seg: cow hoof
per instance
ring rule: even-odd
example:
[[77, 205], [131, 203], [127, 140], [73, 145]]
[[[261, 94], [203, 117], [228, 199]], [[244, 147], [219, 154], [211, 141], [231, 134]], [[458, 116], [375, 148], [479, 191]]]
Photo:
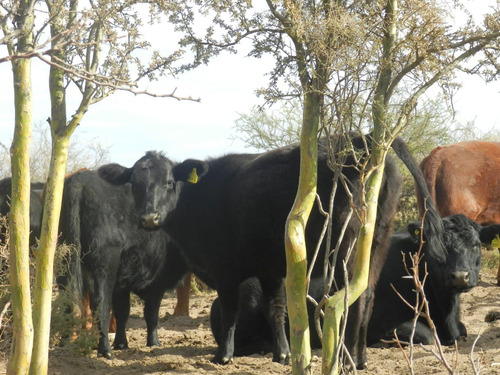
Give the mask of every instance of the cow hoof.
[[114, 358], [113, 354], [111, 353], [113, 352], [106, 352], [104, 353], [98, 352], [98, 358], [102, 357], [109, 360], [113, 360]]
[[126, 343], [121, 343], [114, 345], [114, 349], [119, 350], [129, 349], [128, 348], [128, 344]]
[[291, 363], [290, 362], [291, 357], [290, 353], [286, 354], [283, 353], [278, 356], [273, 356], [273, 362], [275, 362], [279, 363], [283, 365], [287, 365]]
[[225, 365], [229, 364], [233, 362], [233, 358], [231, 356], [230, 358], [226, 357], [220, 357], [216, 355], [212, 360], [212, 362], [218, 364]]
[[368, 368], [367, 363], [368, 362], [365, 362], [357, 364], [356, 368], [358, 369], [356, 370], [364, 370]]
[[161, 346], [161, 344], [159, 340], [155, 340], [157, 341], [148, 342], [147, 345], [148, 347], [155, 346], [159, 346], [157, 347]]

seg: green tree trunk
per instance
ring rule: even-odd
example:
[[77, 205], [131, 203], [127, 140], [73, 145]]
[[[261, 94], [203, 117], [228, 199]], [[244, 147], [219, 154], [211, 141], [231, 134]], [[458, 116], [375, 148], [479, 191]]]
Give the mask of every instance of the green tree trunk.
[[11, 289], [14, 324], [13, 341], [8, 370], [8, 374], [26, 374], [29, 366], [33, 336], [31, 313], [31, 302], [29, 264], [29, 214], [30, 192], [29, 156], [31, 130], [31, 111], [32, 105], [31, 101], [30, 60], [24, 59], [14, 62], [14, 85], [16, 109], [16, 122], [13, 142], [11, 149], [12, 175], [12, 184], [11, 205], [9, 221], [10, 229], [10, 273]]
[[292, 374], [309, 374], [311, 357], [310, 334], [306, 302], [307, 290], [306, 276], [307, 272], [307, 256], [305, 238], [305, 228], [316, 197], [317, 175], [317, 138], [320, 110], [320, 98], [318, 94], [306, 93], [304, 101], [304, 109], [300, 148], [301, 153], [299, 185], [295, 201], [287, 220], [286, 225], [285, 239], [287, 268], [286, 284], [287, 302], [290, 325], [290, 337], [292, 368]]
[[[44, 213], [42, 223], [42, 230], [36, 264], [36, 272], [34, 292], [33, 317], [35, 334], [32, 359], [30, 370], [30, 375], [46, 375], [48, 370], [48, 356], [50, 332], [54, 261], [57, 244], [58, 230], [70, 136], [74, 130], [84, 112], [79, 112], [72, 123], [67, 124], [64, 77], [64, 71], [51, 65], [49, 83], [51, 102], [51, 117], [50, 122], [52, 141], [51, 161], [45, 191]], [[57, 36], [63, 28], [60, 15], [56, 14], [52, 19], [51, 28], [51, 33], [53, 37]], [[66, 58], [64, 50], [58, 50], [53, 57], [62, 61]]]
[[342, 317], [345, 311], [345, 299], [347, 291], [349, 306], [357, 300], [362, 293], [366, 290], [368, 283], [371, 249], [376, 219], [378, 197], [382, 181], [384, 170], [385, 151], [379, 146], [374, 146], [372, 150], [372, 164], [375, 168], [367, 180], [366, 189], [366, 207], [364, 215], [364, 221], [360, 229], [356, 247], [354, 272], [346, 291], [345, 287], [333, 295], [328, 301], [325, 307], [325, 314], [323, 326], [322, 373], [326, 375], [339, 373], [339, 364], [335, 354], [339, 351], [340, 339], [340, 325]]
[[371, 249], [376, 221], [378, 199], [384, 172], [384, 162], [390, 142], [386, 133], [390, 125], [386, 123], [390, 96], [389, 89], [392, 73], [392, 61], [397, 29], [397, 0], [388, 0], [385, 7], [385, 26], [386, 33], [383, 40], [383, 55], [380, 67], [380, 76], [375, 90], [372, 109], [374, 126], [370, 162], [371, 171], [366, 180], [366, 203], [356, 247], [354, 271], [347, 290], [344, 288], [329, 299], [326, 306], [323, 330], [323, 351], [322, 374], [339, 374], [338, 355], [340, 342], [339, 338], [340, 330], [340, 323], [345, 310], [345, 302], [346, 292], [347, 292], [349, 306], [366, 290], [368, 283], [370, 264]]
[[[31, 138], [32, 118], [31, 60], [27, 59], [18, 59], [12, 61], [14, 83], [15, 113], [15, 127], [13, 141], [11, 148], [12, 182], [11, 207], [9, 220], [10, 230], [10, 271], [11, 293], [14, 325], [12, 346], [7, 370], [7, 374], [14, 374], [18, 375], [27, 374], [29, 367], [33, 342], [33, 330], [31, 314], [31, 302], [29, 264], [29, 214], [30, 192], [29, 152]], [[28, 1], [19, 1], [19, 27], [23, 33], [18, 41], [17, 52], [22, 53], [30, 51], [32, 47], [33, 14]]]
[[36, 261], [36, 272], [33, 305], [33, 320], [35, 333], [32, 359], [29, 373], [33, 375], [43, 375], [48, 373], [48, 359], [51, 313], [53, 281], [54, 258], [57, 245], [58, 228], [60, 213], [69, 140], [69, 136], [53, 139], [51, 163], [45, 192], [44, 213], [42, 223], [42, 231]]

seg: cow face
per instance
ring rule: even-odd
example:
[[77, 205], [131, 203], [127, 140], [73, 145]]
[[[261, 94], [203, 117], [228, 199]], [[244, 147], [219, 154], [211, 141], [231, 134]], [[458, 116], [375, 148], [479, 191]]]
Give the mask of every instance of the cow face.
[[[453, 290], [457, 292], [468, 291], [477, 284], [481, 260], [481, 248], [480, 231], [481, 227], [475, 222], [462, 215], [453, 215], [442, 219], [444, 227], [443, 241], [447, 252], [446, 263], [438, 265], [438, 268], [434, 274], [439, 276], [440, 280], [436, 281], [447, 290]], [[433, 268], [437, 265], [431, 265]]]
[[152, 229], [156, 229], [162, 224], [169, 212], [174, 209], [178, 199], [178, 190], [173, 175], [172, 169], [174, 165], [169, 159], [158, 153], [148, 152], [145, 156], [137, 161], [132, 168], [129, 181], [131, 185], [137, 212], [138, 212], [140, 225], [145, 228]]
[[137, 161], [132, 168], [119, 168], [115, 165], [100, 172], [100, 175], [113, 184], [121, 184], [130, 183], [139, 220], [139, 225], [144, 228], [151, 229], [157, 229], [164, 223], [169, 213], [175, 209], [179, 196], [180, 191], [184, 183], [196, 183], [206, 172], [206, 163], [198, 160], [189, 159], [182, 163], [175, 164], [159, 152], [148, 151], [146, 155]]

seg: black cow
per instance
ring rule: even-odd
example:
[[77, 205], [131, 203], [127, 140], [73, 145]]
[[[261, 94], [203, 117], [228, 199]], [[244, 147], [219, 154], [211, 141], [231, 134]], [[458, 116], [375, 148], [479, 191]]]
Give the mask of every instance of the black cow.
[[[186, 185], [182, 190], [176, 209], [166, 218], [165, 229], [176, 239], [194, 272], [216, 289], [223, 307], [222, 312], [224, 324], [221, 343], [213, 361], [226, 364], [233, 358], [233, 338], [237, 312], [239, 283], [250, 276], [257, 276], [263, 287], [267, 318], [272, 324], [274, 336], [274, 361], [284, 362], [290, 353], [284, 329], [284, 292], [285, 258], [283, 238], [285, 221], [294, 200], [298, 181], [300, 153], [298, 144], [258, 155], [229, 155], [209, 161], [201, 167], [199, 183]], [[373, 248], [373, 258], [384, 257], [380, 250], [386, 248], [401, 184], [401, 180], [394, 162], [388, 157], [379, 205], [378, 221]], [[318, 179], [318, 192], [326, 207], [331, 191], [333, 174], [327, 164], [327, 145], [324, 139], [319, 144]], [[336, 215], [333, 220], [333, 242], [337, 239], [350, 205], [349, 198], [340, 187], [334, 201]], [[306, 234], [309, 247], [316, 242], [324, 222], [324, 218], [315, 207], [310, 216]], [[359, 222], [354, 218], [349, 224], [337, 259], [345, 259], [348, 246], [358, 234]], [[343, 172], [355, 187], [359, 177], [357, 169], [346, 167]], [[359, 330], [367, 304], [364, 300], [358, 307], [360, 320], [352, 322], [352, 330]], [[176, 170], [186, 178], [191, 171], [190, 163], [186, 163]], [[349, 345], [353, 351], [358, 349], [357, 335], [352, 335], [353, 340]], [[362, 152], [364, 144], [361, 138], [355, 138], [354, 143]], [[364, 348], [359, 354], [360, 363], [365, 361]], [[348, 158], [346, 165], [354, 165], [354, 159]], [[351, 272], [353, 258], [347, 266]], [[339, 263], [337, 275], [342, 273]], [[342, 276], [337, 283], [342, 286]], [[354, 188], [355, 201], [358, 193]], [[374, 285], [371, 277], [370, 286]]]
[[[145, 301], [144, 315], [147, 325], [147, 346], [160, 345], [157, 334], [158, 310], [165, 290], [175, 287], [187, 271], [185, 263], [176, 245], [163, 230], [158, 230], [158, 208], [165, 215], [169, 209], [175, 205], [180, 187], [174, 182], [172, 174], [173, 163], [159, 153], [149, 152], [129, 169], [113, 164], [101, 167], [97, 172], [84, 170], [68, 178], [65, 183], [60, 223], [61, 241], [75, 245], [71, 261], [71, 272], [76, 290], [81, 298], [90, 292], [91, 310], [97, 315], [100, 334], [98, 356], [113, 358], [108, 338], [108, 330], [111, 306], [116, 319], [117, 327], [114, 343], [114, 349], [127, 348], [125, 328], [130, 309], [130, 291], [134, 292]], [[116, 177], [126, 177], [130, 184], [114, 185]], [[152, 194], [156, 197], [149, 200], [146, 194]], [[149, 201], [147, 207], [142, 205], [145, 200]], [[61, 277], [60, 282], [64, 284], [68, 282]]]
[[[444, 242], [447, 250], [447, 258], [445, 264], [435, 258], [434, 250], [425, 244], [427, 234], [423, 233], [424, 242], [422, 250], [422, 259], [419, 266], [420, 280], [424, 280], [424, 273], [427, 268], [428, 275], [424, 285], [424, 291], [429, 304], [430, 315], [435, 325], [440, 342], [446, 345], [452, 345], [459, 337], [468, 335], [466, 328], [460, 320], [460, 294], [469, 290], [477, 284], [481, 260], [481, 243], [488, 244], [500, 233], [500, 225], [494, 224], [483, 228], [474, 221], [459, 214], [442, 218], [445, 230]], [[384, 265], [380, 278], [375, 290], [375, 300], [372, 316], [368, 330], [368, 344], [372, 345], [382, 340], [394, 340], [394, 330], [397, 330], [398, 339], [407, 343], [410, 339], [414, 312], [401, 299], [392, 288], [391, 283], [406, 301], [414, 306], [416, 302], [415, 286], [412, 278], [406, 277], [403, 260], [403, 255], [407, 266], [411, 267], [410, 255], [415, 254], [420, 248], [420, 222], [409, 223], [407, 230], [393, 235], [387, 260]], [[433, 336], [426, 319], [420, 317], [413, 342], [427, 344], [434, 342]]]
[[[285, 305], [284, 279], [285, 271], [284, 230], [286, 219], [295, 198], [299, 174], [300, 152], [298, 144], [257, 155], [228, 155], [205, 162], [190, 160], [175, 166], [174, 176], [176, 180], [186, 181], [196, 163], [200, 178], [197, 184], [187, 184], [181, 191], [177, 205], [168, 215], [158, 214], [158, 220], [179, 244], [192, 269], [199, 277], [217, 290], [221, 303], [223, 324], [220, 344], [213, 361], [226, 364], [232, 360], [234, 348], [234, 333], [238, 308], [238, 285], [250, 276], [256, 276], [262, 285], [266, 318], [271, 323], [273, 334], [273, 360], [283, 362], [290, 355], [284, 327]], [[372, 264], [382, 265], [385, 257], [401, 185], [401, 178], [393, 160], [387, 157], [382, 187], [378, 203], [377, 221], [372, 250]], [[372, 267], [367, 292], [351, 307], [346, 344], [359, 367], [366, 362], [366, 333], [373, 290], [381, 267]], [[318, 193], [325, 208], [331, 192], [333, 174], [328, 165], [327, 140], [321, 139], [318, 148]], [[443, 232], [442, 223], [435, 210], [426, 214], [425, 230], [429, 237], [429, 243], [444, 262], [445, 251], [441, 236]], [[345, 190], [339, 187], [334, 198], [335, 212], [332, 225], [332, 242], [337, 241], [351, 204]], [[337, 286], [343, 286], [342, 266], [347, 250], [358, 234], [360, 223], [354, 217], [348, 224], [337, 258]], [[392, 146], [425, 190], [425, 182], [416, 162], [409, 153], [403, 141], [398, 138]], [[309, 218], [306, 233], [308, 248], [313, 249], [323, 225], [324, 218], [315, 207]], [[343, 175], [350, 181], [355, 203], [359, 202], [359, 172], [351, 155], [344, 161]], [[359, 151], [355, 157], [363, 157], [366, 144], [361, 137], [354, 137], [351, 142]], [[348, 271], [352, 273], [353, 256], [348, 263]], [[338, 141], [336, 151], [344, 150]], [[118, 178], [123, 184], [128, 178]], [[315, 275], [323, 270], [319, 265]]]
[[[30, 245], [33, 246], [40, 237], [43, 208], [42, 192], [44, 183], [30, 183]], [[10, 199], [12, 187], [12, 180], [10, 176], [1, 180], [0, 181], [0, 215], [7, 216], [10, 210]]]
[[[298, 183], [300, 154], [299, 145], [293, 145], [258, 155], [229, 155], [208, 161], [207, 171], [197, 184], [186, 186], [182, 191], [177, 207], [167, 219], [166, 228], [179, 243], [195, 274], [207, 275], [213, 282], [221, 302], [223, 323], [220, 343], [214, 362], [227, 363], [233, 359], [234, 332], [238, 310], [238, 285], [247, 278], [253, 276], [257, 277], [262, 285], [266, 318], [271, 324], [273, 335], [273, 361], [284, 362], [290, 354], [284, 328], [285, 306], [284, 280], [286, 264], [283, 238], [286, 219], [294, 200]], [[388, 239], [401, 185], [400, 176], [393, 161], [388, 158], [379, 204], [378, 222], [373, 249], [373, 258], [383, 257], [380, 250], [385, 248]], [[325, 208], [332, 189], [333, 173], [327, 165], [328, 152], [326, 138], [319, 142], [318, 173], [318, 193]], [[333, 219], [333, 244], [337, 241], [350, 206], [349, 198], [343, 189], [339, 187], [334, 202], [336, 215]], [[325, 219], [315, 206], [309, 218], [306, 234], [308, 247], [312, 249], [318, 240]], [[348, 247], [358, 234], [359, 222], [354, 218], [349, 224], [338, 256], [337, 275], [342, 275], [341, 260], [345, 260]], [[367, 303], [363, 300], [353, 308], [360, 320], [352, 320], [351, 330], [356, 331], [361, 329]], [[357, 182], [360, 176], [356, 168], [345, 167], [343, 173], [352, 182], [354, 197], [358, 200]], [[358, 354], [357, 335], [351, 335], [352, 341], [346, 343], [360, 363], [365, 363], [364, 347]], [[362, 152], [364, 144], [361, 138], [355, 138], [354, 143]], [[347, 267], [351, 273], [354, 259], [352, 256]], [[353, 166], [354, 160], [349, 157], [344, 164]], [[343, 276], [338, 276], [337, 285], [343, 286]], [[316, 272], [321, 272], [323, 267], [319, 266]]]
[[[228, 363], [233, 359], [234, 331], [238, 307], [238, 285], [248, 277], [256, 276], [262, 285], [266, 311], [266, 318], [272, 325], [274, 339], [273, 360], [283, 362], [289, 357], [289, 348], [284, 329], [285, 305], [284, 279], [286, 264], [283, 238], [286, 219], [294, 200], [298, 182], [300, 158], [299, 145], [293, 145], [261, 154], [227, 155], [207, 162], [188, 160], [174, 167], [174, 178], [179, 181], [187, 181], [195, 166], [199, 179], [196, 184], [186, 183], [181, 192], [176, 208], [167, 215], [159, 213], [158, 220], [169, 234], [177, 241], [193, 272], [210, 286], [217, 290], [222, 306], [223, 326], [221, 335], [222, 339], [213, 361], [219, 363]], [[387, 245], [401, 185], [401, 179], [394, 161], [388, 158], [379, 202], [378, 223], [375, 234], [372, 259], [384, 258], [383, 250]], [[324, 138], [319, 144], [318, 177], [318, 192], [325, 208], [331, 194], [333, 173], [327, 165], [328, 154], [327, 143]], [[349, 198], [343, 189], [339, 188], [334, 201], [336, 214], [333, 220], [333, 243], [337, 240], [350, 206]], [[324, 218], [315, 207], [308, 221], [306, 236], [310, 249], [317, 241], [324, 222]], [[338, 256], [339, 260], [344, 260], [350, 244], [357, 236], [360, 223], [353, 218], [348, 225]], [[359, 196], [356, 187], [360, 175], [356, 168], [345, 167], [343, 173], [352, 183], [355, 202]], [[353, 353], [361, 348], [358, 358], [362, 364], [365, 360], [365, 342], [357, 344], [357, 335], [350, 335], [353, 339], [348, 345]], [[366, 301], [358, 303], [359, 320], [353, 321], [351, 330], [363, 329]], [[365, 144], [359, 136], [352, 141], [362, 154]], [[354, 166], [354, 160], [349, 156], [344, 164]], [[347, 268], [352, 272], [353, 260], [352, 256]], [[337, 275], [342, 275], [342, 266], [339, 262]], [[339, 276], [338, 285], [342, 286], [344, 278]], [[128, 182], [126, 176], [115, 181]], [[370, 278], [370, 286], [374, 286], [374, 278]]]
[[[428, 274], [425, 286], [425, 293], [429, 302], [431, 318], [433, 319], [441, 343], [451, 345], [459, 336], [466, 336], [466, 328], [460, 321], [460, 293], [468, 291], [477, 284], [480, 265], [480, 243], [490, 243], [496, 234], [500, 233], [500, 225], [496, 224], [482, 228], [475, 222], [461, 215], [454, 215], [443, 219], [447, 254], [446, 263], [441, 263], [436, 260], [432, 250], [424, 245], [421, 253], [423, 256], [420, 267], [422, 273], [426, 262]], [[394, 234], [391, 238], [391, 242], [388, 255], [375, 290], [374, 305], [368, 329], [368, 345], [375, 345], [382, 339], [391, 341], [394, 337], [393, 333], [396, 328], [399, 339], [404, 342], [408, 342], [413, 329], [413, 312], [392, 289], [391, 283], [409, 303], [415, 304], [415, 287], [412, 279], [406, 277], [402, 255], [406, 254], [406, 264], [411, 265], [408, 255], [417, 251], [420, 244], [420, 222], [408, 224], [408, 231]], [[239, 314], [235, 332], [235, 355], [244, 356], [259, 353], [269, 353], [272, 349], [272, 332], [269, 324], [265, 319], [262, 289], [257, 278], [248, 278], [240, 286]], [[217, 343], [221, 341], [221, 304], [217, 297], [212, 304], [210, 316], [212, 332]], [[420, 319], [416, 325], [413, 342], [427, 344], [433, 342], [433, 335], [425, 319]], [[312, 349], [321, 347], [321, 341], [314, 326], [315, 305], [307, 301], [311, 338]], [[314, 278], [310, 280], [309, 295], [319, 302], [324, 294], [323, 278]], [[419, 276], [423, 281], [423, 273]]]
[[[234, 356], [248, 356], [254, 354], [265, 354], [273, 351], [273, 335], [270, 324], [266, 318], [262, 289], [259, 281], [256, 277], [251, 277], [241, 283], [239, 287], [239, 302], [238, 309], [239, 313], [234, 336]], [[212, 304], [210, 315], [211, 330], [217, 344], [220, 345], [221, 341], [222, 326], [221, 315], [221, 306], [220, 299], [216, 298]], [[314, 328], [314, 319], [315, 307], [312, 303], [308, 301], [307, 306], [311, 332], [311, 348], [321, 348], [321, 342]], [[315, 278], [310, 281], [309, 294], [318, 301], [322, 298], [324, 290], [322, 278]], [[285, 322], [285, 329], [288, 337], [289, 330], [288, 327], [288, 316]]]

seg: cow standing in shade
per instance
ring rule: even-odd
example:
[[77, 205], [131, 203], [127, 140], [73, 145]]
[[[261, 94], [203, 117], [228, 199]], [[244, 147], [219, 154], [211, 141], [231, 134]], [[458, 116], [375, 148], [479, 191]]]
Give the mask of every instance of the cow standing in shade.
[[[174, 180], [172, 172], [174, 164], [159, 153], [149, 152], [131, 168], [125, 168], [116, 164], [112, 164], [101, 167], [98, 172], [82, 171], [68, 178], [65, 183], [60, 223], [61, 241], [75, 246], [71, 261], [72, 285], [67, 277], [61, 277], [58, 282], [74, 287], [81, 297], [89, 293], [92, 311], [97, 315], [100, 334], [97, 355], [109, 358], [113, 357], [108, 339], [108, 330], [111, 306], [115, 315], [117, 324], [114, 348], [119, 350], [128, 346], [125, 329], [130, 310], [130, 292], [134, 292], [145, 301], [144, 315], [147, 325], [147, 346], [160, 345], [157, 334], [158, 312], [165, 289], [175, 288], [187, 271], [185, 263], [177, 247], [165, 232], [158, 229], [160, 213], [165, 216], [175, 205], [180, 187]], [[126, 178], [128, 184], [119, 184], [118, 178]]]
[[[234, 336], [238, 313], [239, 283], [252, 276], [257, 277], [262, 287], [265, 315], [273, 334], [273, 361], [284, 362], [290, 354], [284, 328], [285, 312], [284, 280], [286, 264], [283, 238], [286, 219], [295, 197], [299, 174], [300, 150], [297, 144], [258, 155], [228, 155], [205, 162], [188, 160], [174, 167], [175, 180], [187, 181], [195, 163], [200, 180], [195, 184], [187, 184], [182, 189], [176, 206], [167, 215], [160, 213], [151, 216], [164, 225], [165, 230], [175, 238], [194, 273], [217, 291], [220, 300], [222, 321], [221, 338], [214, 361], [223, 364], [232, 361], [234, 350]], [[371, 256], [372, 265], [382, 265], [385, 259], [402, 179], [393, 160], [389, 156], [385, 163], [384, 175], [378, 203], [378, 210]], [[350, 309], [350, 318], [347, 323], [346, 344], [358, 368], [366, 365], [366, 335], [374, 289], [381, 267], [371, 267], [367, 290]], [[439, 262], [446, 262], [446, 250], [443, 241], [444, 231], [443, 224], [435, 210], [430, 208], [423, 223], [428, 242]], [[327, 206], [332, 188], [333, 173], [328, 166], [328, 142], [324, 137], [318, 144], [318, 180], [317, 191], [323, 206]], [[334, 198], [335, 215], [332, 219], [332, 243], [337, 241], [352, 203], [343, 188], [339, 187]], [[343, 287], [343, 261], [350, 246], [356, 240], [360, 226], [359, 222], [355, 216], [349, 221], [338, 253], [336, 266], [337, 286]], [[396, 139], [392, 146], [422, 188], [426, 190], [425, 182], [418, 166], [401, 139]], [[323, 227], [324, 219], [316, 206], [309, 216], [306, 232], [307, 248], [314, 248]], [[355, 205], [359, 202], [359, 172], [354, 157], [347, 155], [342, 172], [351, 187]], [[354, 137], [351, 141], [358, 152], [356, 158], [362, 157], [369, 138]], [[345, 155], [344, 148], [332, 139], [338, 152]], [[347, 267], [351, 275], [354, 257], [350, 257]], [[314, 276], [323, 271], [320, 264], [314, 271]], [[124, 183], [128, 178], [116, 178]]]
[[[199, 163], [196, 171], [200, 180], [195, 184], [186, 184], [181, 191], [177, 206], [167, 217], [160, 216], [160, 221], [165, 220], [165, 229], [179, 244], [193, 272], [203, 281], [216, 290], [221, 301], [223, 322], [220, 343], [213, 362], [225, 364], [232, 361], [234, 346], [234, 332], [238, 310], [238, 285], [247, 278], [255, 275], [262, 285], [265, 315], [272, 328], [273, 336], [273, 361], [285, 362], [290, 353], [284, 327], [285, 313], [285, 297], [284, 282], [286, 263], [283, 237], [286, 219], [294, 200], [298, 183], [300, 159], [300, 150], [297, 144], [261, 154], [242, 154], [228, 155], [205, 162], [189, 160], [175, 167], [176, 178], [186, 181], [193, 170], [193, 164]], [[372, 255], [375, 262], [384, 257], [383, 251], [387, 246], [401, 186], [401, 178], [394, 162], [388, 157], [379, 200], [378, 221], [375, 231]], [[318, 177], [318, 193], [322, 200], [323, 206], [327, 206], [333, 185], [333, 173], [328, 166], [328, 149], [326, 139], [322, 139], [319, 144]], [[351, 202], [344, 190], [339, 187], [335, 199], [335, 215], [333, 219], [333, 243], [337, 239], [346, 219]], [[366, 292], [351, 310], [357, 319], [351, 319], [349, 329], [356, 332], [366, 329], [366, 309], [369, 305], [370, 294]], [[351, 244], [357, 236], [360, 224], [355, 218], [349, 222], [338, 256], [337, 275], [342, 275], [343, 270], [342, 263]], [[309, 249], [317, 242], [325, 220], [316, 206], [309, 217], [306, 234]], [[358, 342], [359, 335], [352, 334], [347, 344], [360, 366], [364, 366], [366, 359], [365, 342]], [[360, 172], [354, 167], [344, 167], [343, 173], [352, 184], [355, 203], [359, 198], [357, 187]], [[353, 139], [356, 148], [363, 152], [365, 144], [361, 136]], [[348, 157], [344, 164], [354, 166], [355, 162], [352, 157]], [[347, 267], [352, 274], [353, 256]], [[370, 277], [369, 286], [374, 287], [374, 278]], [[337, 282], [339, 286], [343, 286], [343, 276]], [[323, 267], [318, 266], [317, 273]]]
[[[423, 159], [420, 165], [433, 199], [441, 216], [443, 217], [455, 214], [461, 214], [483, 225], [494, 223], [500, 223], [500, 142], [470, 141], [435, 148], [427, 157]], [[500, 286], [500, 265], [497, 276], [498, 284]]]
[[[286, 361], [290, 353], [284, 327], [285, 315], [285, 297], [284, 282], [286, 263], [283, 237], [286, 219], [294, 200], [298, 183], [300, 159], [300, 150], [297, 144], [257, 155], [229, 155], [208, 161], [206, 171], [197, 184], [186, 186], [182, 191], [177, 207], [167, 219], [166, 230], [177, 240], [193, 271], [203, 279], [203, 275], [207, 275], [214, 285], [221, 303], [222, 325], [221, 338], [214, 361], [225, 364], [232, 360], [234, 347], [234, 333], [238, 309], [239, 284], [248, 277], [254, 276], [258, 278], [262, 287], [265, 315], [270, 324], [273, 335], [273, 360], [281, 363]], [[388, 158], [379, 201], [378, 224], [375, 231], [372, 258], [384, 257], [383, 250], [387, 244], [401, 184], [401, 180], [394, 162]], [[327, 165], [328, 152], [326, 138], [319, 141], [318, 174], [318, 193], [325, 208], [332, 189], [333, 173]], [[339, 188], [334, 200], [335, 214], [333, 221], [333, 244], [337, 241], [351, 203], [343, 188]], [[309, 217], [306, 233], [307, 248], [312, 249], [317, 242], [325, 220], [316, 206]], [[355, 218], [349, 222], [338, 256], [337, 274], [342, 275], [342, 262], [346, 257], [349, 246], [357, 236], [360, 224]], [[349, 331], [359, 332], [363, 327], [369, 293], [365, 293], [351, 310], [357, 318], [350, 321]], [[366, 363], [365, 342], [358, 343], [358, 334], [351, 334], [347, 345], [360, 368]], [[359, 197], [357, 187], [359, 173], [356, 168], [344, 167], [343, 172], [352, 185], [355, 203]], [[355, 138], [354, 145], [361, 151], [365, 148], [362, 138]], [[352, 273], [354, 255], [348, 263], [348, 270]], [[353, 166], [355, 162], [351, 157], [344, 164]], [[344, 281], [341, 275], [336, 283], [341, 287]], [[320, 264], [314, 273], [323, 271]], [[373, 278], [369, 282], [373, 287]]]

